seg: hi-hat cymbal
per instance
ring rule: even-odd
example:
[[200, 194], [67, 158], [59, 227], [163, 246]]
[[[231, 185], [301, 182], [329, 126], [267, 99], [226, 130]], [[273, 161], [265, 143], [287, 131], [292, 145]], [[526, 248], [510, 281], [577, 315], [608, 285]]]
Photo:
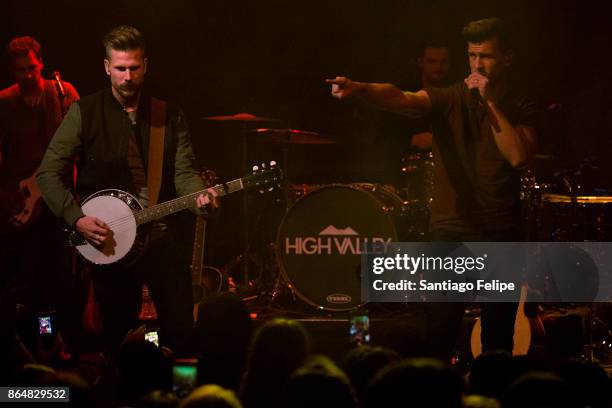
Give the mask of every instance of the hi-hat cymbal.
[[335, 141], [326, 137], [322, 136], [315, 132], [292, 129], [274, 129], [262, 128], [249, 131], [252, 135], [251, 140], [264, 143], [302, 144], [312, 144], [316, 145], [331, 144], [335, 144]]
[[257, 116], [246, 112], [241, 112], [231, 115], [225, 115], [205, 117], [203, 119], [212, 121], [229, 122], [280, 122], [279, 119], [264, 117]]

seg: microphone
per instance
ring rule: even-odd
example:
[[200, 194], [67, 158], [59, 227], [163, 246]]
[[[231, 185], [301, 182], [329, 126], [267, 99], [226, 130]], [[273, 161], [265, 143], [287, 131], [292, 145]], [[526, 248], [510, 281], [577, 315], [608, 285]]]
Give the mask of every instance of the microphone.
[[61, 79], [61, 75], [59, 71], [54, 71], [52, 75], [56, 83], [57, 90], [61, 97], [65, 97], [66, 93], [64, 85]]

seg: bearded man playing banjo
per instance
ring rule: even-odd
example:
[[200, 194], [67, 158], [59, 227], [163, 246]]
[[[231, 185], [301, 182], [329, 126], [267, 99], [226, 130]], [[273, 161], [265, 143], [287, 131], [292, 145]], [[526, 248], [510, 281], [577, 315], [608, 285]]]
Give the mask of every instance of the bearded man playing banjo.
[[[40, 167], [37, 178], [44, 199], [52, 211], [80, 234], [85, 250], [80, 252], [95, 263], [92, 269], [95, 297], [100, 307], [103, 339], [111, 349], [117, 347], [127, 331], [137, 325], [142, 283], [146, 283], [154, 300], [160, 324], [160, 343], [179, 351], [187, 345], [193, 324], [189, 266], [176, 263], [176, 240], [171, 239], [171, 229], [162, 223], [152, 224], [149, 241], [144, 254], [131, 262], [113, 262], [127, 251], [134, 241], [134, 231], [125, 249], [121, 241], [126, 233], [144, 221], [132, 216], [131, 207], [140, 202], [148, 206], [177, 197], [183, 197], [172, 202], [185, 202], [194, 209], [206, 206], [218, 207], [217, 192], [213, 189], [205, 191], [203, 182], [193, 165], [194, 160], [189, 133], [182, 111], [177, 107], [152, 97], [143, 86], [148, 63], [144, 39], [137, 29], [127, 26], [119, 26], [110, 31], [103, 39], [106, 55], [104, 66], [111, 83], [111, 87], [88, 96], [73, 104], [51, 141]], [[65, 181], [70, 178], [72, 161], [77, 158], [76, 195], [82, 199], [96, 193], [98, 200], [87, 201], [80, 207]], [[113, 217], [116, 198], [123, 198], [121, 206]], [[94, 209], [105, 215], [96, 217]]]

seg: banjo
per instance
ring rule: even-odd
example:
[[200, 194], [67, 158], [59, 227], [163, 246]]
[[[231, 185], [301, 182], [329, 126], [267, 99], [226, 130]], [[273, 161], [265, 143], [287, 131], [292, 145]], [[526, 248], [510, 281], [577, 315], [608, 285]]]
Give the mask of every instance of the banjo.
[[261, 168], [254, 166], [252, 175], [224, 183], [153, 206], [146, 208], [130, 193], [116, 189], [107, 189], [96, 192], [85, 199], [82, 205], [82, 212], [88, 216], [94, 216], [105, 222], [112, 232], [102, 245], [95, 245], [88, 241], [75, 230], [70, 231], [69, 238], [70, 244], [75, 247], [82, 257], [93, 264], [102, 265], [109, 265], [117, 263], [131, 263], [143, 252], [147, 242], [147, 229], [143, 226], [150, 222], [186, 209], [194, 207], [198, 196], [211, 190], [215, 190], [220, 197], [245, 189], [259, 188], [260, 192], [269, 191], [279, 184], [282, 177], [282, 171], [277, 167], [275, 162], [270, 162], [269, 167], [262, 163]]

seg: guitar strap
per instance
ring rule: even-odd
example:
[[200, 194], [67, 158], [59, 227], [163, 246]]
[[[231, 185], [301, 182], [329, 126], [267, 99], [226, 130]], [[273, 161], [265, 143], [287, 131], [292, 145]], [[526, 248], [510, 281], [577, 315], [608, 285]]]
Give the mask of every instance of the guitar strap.
[[151, 111], [150, 132], [147, 177], [147, 184], [149, 196], [149, 208], [157, 204], [161, 187], [165, 138], [166, 125], [166, 102], [152, 97], [151, 106]]
[[64, 98], [61, 99], [53, 81], [45, 80], [43, 89], [44, 95], [45, 134], [45, 139], [46, 143], [49, 143], [53, 136], [56, 130], [62, 122], [65, 113]]

